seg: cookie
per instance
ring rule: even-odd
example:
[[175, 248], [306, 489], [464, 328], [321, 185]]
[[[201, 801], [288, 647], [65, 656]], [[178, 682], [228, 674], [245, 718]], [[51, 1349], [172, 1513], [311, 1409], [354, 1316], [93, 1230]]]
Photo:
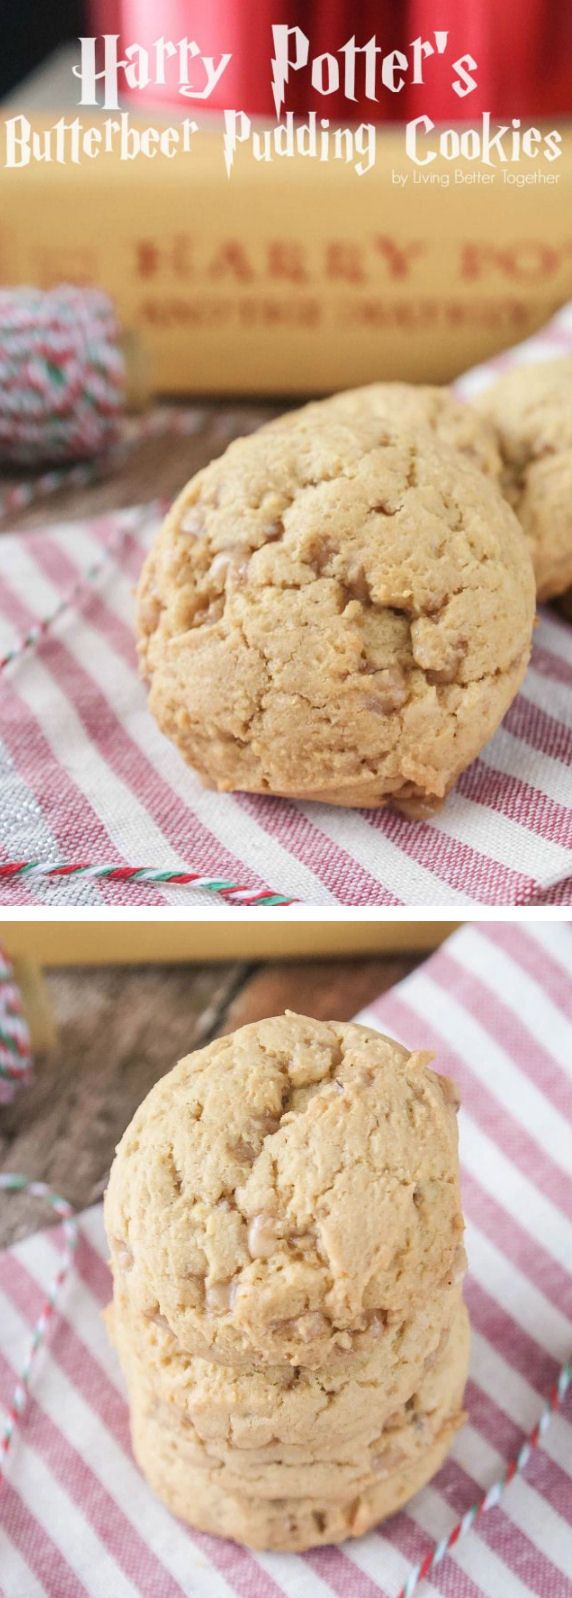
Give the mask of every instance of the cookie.
[[215, 1448], [262, 1449], [274, 1442], [291, 1459], [307, 1456], [309, 1436], [315, 1456], [323, 1458], [342, 1438], [347, 1442], [365, 1437], [374, 1425], [373, 1435], [403, 1410], [437, 1366], [442, 1367], [445, 1349], [449, 1346], [460, 1311], [460, 1286], [436, 1295], [429, 1305], [390, 1322], [383, 1337], [372, 1342], [367, 1350], [338, 1355], [317, 1371], [285, 1365], [243, 1369], [186, 1354], [163, 1326], [132, 1313], [125, 1295], [116, 1291], [114, 1303], [106, 1313], [108, 1328], [127, 1378], [147, 1387], [175, 1425], [177, 1419], [194, 1428], [198, 1443]]
[[364, 1351], [384, 1335], [393, 1316], [401, 1318], [459, 1280], [464, 1268], [457, 1156], [456, 1097], [450, 1081], [428, 1069], [428, 1054], [411, 1054], [398, 1043], [364, 1027], [321, 1022], [289, 1014], [244, 1027], [186, 1058], [156, 1085], [136, 1113], [119, 1146], [106, 1195], [105, 1214], [115, 1280], [133, 1315], [160, 1318], [182, 1350], [227, 1364], [291, 1364], [317, 1369], [341, 1352]]
[[379, 1475], [372, 1485], [365, 1486], [345, 1501], [332, 1498], [330, 1492], [320, 1497], [281, 1496], [271, 1500], [244, 1492], [226, 1493], [216, 1473], [191, 1465], [182, 1452], [178, 1438], [165, 1431], [160, 1422], [136, 1411], [130, 1416], [134, 1455], [151, 1488], [174, 1514], [204, 1532], [233, 1539], [252, 1548], [286, 1552], [301, 1551], [319, 1545], [335, 1543], [358, 1537], [399, 1509], [439, 1470], [464, 1419], [460, 1392], [438, 1434], [420, 1456], [405, 1461], [388, 1474]]
[[475, 401], [475, 410], [496, 427], [504, 463], [503, 490], [521, 522], [532, 556], [539, 600], [544, 600], [563, 593], [572, 582], [572, 356], [556, 360], [519, 366], [502, 376]]
[[395, 805], [413, 814], [430, 814], [495, 730], [521, 683], [529, 656], [534, 613], [534, 583], [528, 547], [516, 518], [492, 479], [423, 423], [406, 432], [397, 415], [379, 417], [370, 389], [297, 411], [230, 445], [224, 456], [196, 475], [176, 501], [146, 561], [137, 594], [140, 664], [149, 684], [149, 705], [160, 726], [209, 786], [354, 806]]
[[469, 1340], [468, 1315], [457, 1290], [452, 1322], [415, 1375], [404, 1363], [405, 1380], [400, 1382], [400, 1401], [379, 1378], [374, 1351], [361, 1366], [358, 1375], [339, 1380], [325, 1369], [318, 1373], [291, 1370], [277, 1379], [260, 1372], [238, 1373], [231, 1367], [217, 1367], [206, 1361], [187, 1359], [185, 1378], [173, 1390], [158, 1369], [148, 1367], [140, 1346], [115, 1315], [115, 1340], [129, 1388], [131, 1411], [158, 1424], [190, 1466], [216, 1473], [218, 1484], [231, 1494], [246, 1492], [264, 1498], [318, 1496], [345, 1499], [429, 1449], [450, 1414], [453, 1397], [462, 1391], [466, 1377]]
[[440, 443], [459, 451], [483, 473], [498, 483], [502, 473], [502, 461], [496, 429], [489, 418], [476, 412], [472, 406], [459, 399], [445, 386], [415, 385], [395, 381], [373, 384], [335, 394], [313, 406], [306, 406], [303, 413], [308, 419], [314, 409], [318, 427], [322, 417], [334, 415], [358, 423], [367, 415], [374, 423], [396, 427], [409, 433], [416, 433], [427, 428]]

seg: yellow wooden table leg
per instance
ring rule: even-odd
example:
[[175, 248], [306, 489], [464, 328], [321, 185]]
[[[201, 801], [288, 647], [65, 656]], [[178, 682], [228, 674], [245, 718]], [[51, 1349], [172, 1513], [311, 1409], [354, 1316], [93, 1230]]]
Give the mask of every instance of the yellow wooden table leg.
[[14, 961], [14, 975], [21, 994], [25, 1017], [29, 1028], [33, 1055], [55, 1047], [57, 1035], [57, 1029], [46, 984], [39, 964], [30, 956], [15, 956]]

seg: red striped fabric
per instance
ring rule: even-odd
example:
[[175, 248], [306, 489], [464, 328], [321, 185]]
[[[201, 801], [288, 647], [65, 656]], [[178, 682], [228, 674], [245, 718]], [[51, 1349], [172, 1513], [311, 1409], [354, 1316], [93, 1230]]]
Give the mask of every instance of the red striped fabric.
[[[462, 1090], [461, 1157], [469, 1266], [466, 1293], [474, 1336], [466, 1402], [469, 1418], [440, 1474], [403, 1512], [359, 1542], [288, 1558], [255, 1554], [193, 1532], [171, 1518], [149, 1493], [132, 1460], [122, 1380], [99, 1314], [111, 1292], [100, 1205], [82, 1215], [76, 1271], [64, 1290], [49, 1343], [35, 1374], [29, 1411], [9, 1457], [7, 1481], [0, 1490], [1, 1582], [9, 1598], [151, 1598], [193, 1594], [193, 1598], [341, 1598], [396, 1598], [410, 1570], [498, 1478], [536, 1423], [546, 1397], [572, 1345], [572, 928], [562, 923], [466, 926], [406, 980], [358, 1017], [418, 1047], [434, 1047], [437, 1067], [453, 1072]], [[523, 1473], [418, 1589], [423, 1598], [572, 1598], [572, 1405], [570, 1394]], [[59, 1256], [58, 1229], [40, 1233], [0, 1255], [0, 1398], [8, 1405], [23, 1349]]]
[[[42, 871], [1, 877], [0, 892], [5, 903], [192, 905], [217, 902], [217, 881], [251, 901], [273, 895], [307, 905], [374, 906], [569, 905], [572, 901], [572, 630], [553, 609], [541, 611], [529, 673], [497, 734], [461, 778], [439, 816], [428, 822], [412, 822], [389, 811], [350, 811], [241, 794], [208, 793], [153, 724], [137, 674], [133, 638], [133, 584], [157, 525], [159, 511], [144, 507], [97, 520], [52, 527], [33, 534], [4, 536], [0, 543], [0, 659], [9, 658], [0, 671], [0, 867], [19, 862], [95, 867], [148, 868], [155, 874], [197, 873], [200, 885], [170, 886], [164, 882], [95, 878], [86, 873], [52, 881]], [[570, 306], [535, 338], [466, 375], [456, 387], [468, 399], [501, 368], [572, 349], [572, 310]], [[78, 581], [104, 554], [103, 568], [77, 590]], [[73, 589], [73, 598], [54, 622], [44, 625]]]

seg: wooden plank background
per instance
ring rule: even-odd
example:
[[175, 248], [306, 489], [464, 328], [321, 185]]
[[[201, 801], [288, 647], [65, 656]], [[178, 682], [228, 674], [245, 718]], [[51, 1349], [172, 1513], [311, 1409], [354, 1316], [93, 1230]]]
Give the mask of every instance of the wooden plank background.
[[[3, 532], [33, 528], [54, 520], [69, 520], [97, 515], [161, 497], [172, 499], [196, 471], [223, 452], [232, 438], [250, 431], [290, 407], [286, 399], [257, 402], [234, 400], [194, 400], [190, 404], [197, 413], [197, 430], [188, 437], [161, 435], [133, 445], [125, 462], [89, 488], [75, 489], [66, 486], [28, 511], [2, 519], [0, 527]], [[0, 471], [0, 492], [24, 478], [27, 482], [34, 475], [26, 471], [18, 475]]]
[[[237, 1026], [291, 1008], [318, 1018], [346, 1020], [409, 972], [421, 957], [409, 957], [247, 964], [71, 968], [50, 970], [44, 978], [56, 1027], [56, 1045], [36, 1059], [33, 1085], [22, 1089], [11, 1104], [0, 1108], [0, 1168], [46, 1181], [79, 1209], [96, 1201], [103, 1192], [116, 1143], [137, 1106], [155, 1081], [185, 1054]], [[0, 1195], [0, 1246], [5, 1246], [54, 1219], [45, 1207], [26, 1195]]]

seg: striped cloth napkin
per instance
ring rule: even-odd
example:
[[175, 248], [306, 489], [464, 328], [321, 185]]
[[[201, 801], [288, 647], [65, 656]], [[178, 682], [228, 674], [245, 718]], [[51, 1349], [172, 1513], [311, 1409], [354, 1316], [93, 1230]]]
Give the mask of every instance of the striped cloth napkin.
[[[462, 776], [440, 814], [430, 821], [411, 821], [388, 810], [354, 810], [241, 794], [207, 792], [152, 722], [137, 674], [133, 636], [133, 586], [160, 519], [160, 507], [149, 505], [94, 521], [52, 526], [35, 534], [3, 536], [0, 543], [0, 894], [9, 904], [100, 905], [284, 904], [363, 906], [571, 904], [572, 900], [572, 629], [553, 609], [543, 608], [527, 678], [496, 736]], [[501, 367], [572, 348], [572, 309], [569, 305], [541, 334], [460, 380], [458, 391], [468, 398]]]
[[[30, 1406], [8, 1457], [7, 1478], [0, 1492], [0, 1593], [8, 1598], [305, 1598], [397, 1598], [415, 1566], [501, 1476], [536, 1423], [572, 1343], [572, 996], [572, 930], [565, 923], [525, 926], [465, 927], [417, 971], [358, 1018], [397, 1035], [411, 1047], [434, 1048], [439, 1068], [453, 1073], [462, 1090], [461, 1155], [469, 1266], [466, 1294], [473, 1327], [471, 1371], [466, 1397], [469, 1418], [439, 1476], [391, 1521], [359, 1541], [298, 1556], [258, 1555], [196, 1533], [170, 1517], [147, 1489], [131, 1458], [123, 1384], [99, 1314], [111, 1294], [100, 1206], [82, 1215], [76, 1271], [63, 1290], [58, 1317], [34, 1374]], [[416, 1590], [425, 1598], [572, 1598], [572, 1407], [570, 1390], [525, 1469]], [[8, 1403], [30, 1328], [60, 1257], [58, 1232], [47, 1230], [0, 1255], [0, 1396]]]

